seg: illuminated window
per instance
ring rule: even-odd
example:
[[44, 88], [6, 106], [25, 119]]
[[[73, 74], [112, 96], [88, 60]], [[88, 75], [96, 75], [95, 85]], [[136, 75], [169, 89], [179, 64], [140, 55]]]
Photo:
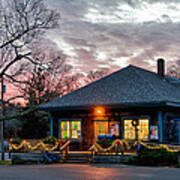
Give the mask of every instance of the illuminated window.
[[66, 138], [70, 138], [70, 125], [69, 121], [65, 121], [61, 122], [61, 138], [66, 139]]
[[61, 121], [61, 138], [64, 139], [68, 139], [70, 138], [77, 139], [81, 137], [81, 122], [79, 121]]
[[149, 120], [147, 119], [141, 119], [139, 120], [138, 133], [139, 139], [148, 139], [149, 133]]
[[124, 139], [135, 139], [135, 128], [132, 124], [132, 120], [124, 120]]
[[[137, 127], [138, 133], [138, 139], [148, 139], [149, 133], [149, 120], [147, 119], [139, 119], [139, 121], [138, 119], [139, 123]], [[132, 125], [132, 119], [127, 119], [129, 120], [124, 120], [124, 139], [135, 139], [136, 137], [135, 126]]]
[[74, 138], [80, 138], [81, 134], [81, 125], [80, 121], [72, 121], [71, 124], [71, 137]]
[[110, 122], [110, 134], [112, 135], [119, 136], [119, 123], [115, 122]]

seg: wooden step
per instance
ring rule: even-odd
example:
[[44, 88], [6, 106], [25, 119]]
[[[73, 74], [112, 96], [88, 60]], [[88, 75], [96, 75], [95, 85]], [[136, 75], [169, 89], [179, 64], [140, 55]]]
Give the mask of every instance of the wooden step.
[[88, 163], [89, 161], [89, 153], [80, 153], [74, 152], [76, 153], [71, 152], [68, 154], [68, 158], [66, 159], [66, 163]]

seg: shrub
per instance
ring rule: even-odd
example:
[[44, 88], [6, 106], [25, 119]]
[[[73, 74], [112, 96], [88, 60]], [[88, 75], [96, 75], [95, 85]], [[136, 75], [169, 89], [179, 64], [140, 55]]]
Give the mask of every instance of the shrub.
[[12, 138], [10, 141], [10, 143], [15, 144], [20, 144], [22, 140], [21, 138]]
[[103, 147], [105, 148], [106, 147], [110, 146], [114, 140], [108, 139], [100, 139], [102, 140], [97, 140], [97, 143]]
[[48, 137], [44, 139], [43, 138], [43, 143], [50, 144], [55, 144], [57, 142], [57, 138], [54, 137], [50, 138], [52, 137]]
[[149, 165], [153, 166], [162, 165], [177, 165], [178, 163], [178, 153], [176, 152], [169, 152], [165, 149], [161, 148], [162, 149], [148, 149], [144, 147], [138, 151], [138, 155], [135, 159], [136, 162], [141, 165]]

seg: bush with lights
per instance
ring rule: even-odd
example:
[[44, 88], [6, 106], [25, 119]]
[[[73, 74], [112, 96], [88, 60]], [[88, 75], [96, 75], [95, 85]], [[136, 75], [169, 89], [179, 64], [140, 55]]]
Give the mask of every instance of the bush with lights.
[[22, 140], [21, 138], [12, 138], [11, 140], [10, 138], [10, 143], [13, 144], [19, 144], [23, 141]]
[[60, 141], [58, 141], [58, 139], [54, 137], [52, 138], [49, 137], [39, 141], [39, 142], [35, 144], [37, 145], [33, 145], [29, 142], [31, 141], [26, 140], [10, 139], [9, 144], [9, 151], [12, 152], [28, 152], [39, 151], [43, 152], [48, 151], [48, 152], [56, 150], [62, 145], [62, 142]]
[[58, 140], [56, 137], [48, 137], [43, 139], [43, 143], [48, 144], [54, 144], [59, 141]]

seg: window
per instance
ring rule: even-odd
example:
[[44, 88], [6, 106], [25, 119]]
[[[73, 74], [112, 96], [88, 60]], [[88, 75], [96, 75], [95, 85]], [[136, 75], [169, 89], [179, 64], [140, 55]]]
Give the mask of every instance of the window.
[[71, 121], [71, 138], [80, 138], [81, 134], [81, 125], [80, 121]]
[[119, 123], [117, 122], [110, 122], [110, 134], [113, 135], [117, 136], [118, 138], [119, 134]]
[[132, 120], [124, 120], [124, 139], [135, 139], [135, 128], [136, 127], [132, 126]]
[[[137, 128], [138, 139], [148, 139], [149, 133], [149, 120], [145, 118], [143, 119], [138, 119], [138, 123]], [[133, 122], [133, 118], [131, 119], [125, 119], [124, 122], [124, 139], [136, 139], [136, 133], [135, 126], [133, 126], [132, 120]]]
[[72, 139], [70, 138], [75, 139], [79, 139], [81, 136], [81, 121], [76, 120], [74, 121], [70, 121], [66, 120], [68, 121], [60, 121], [61, 125], [60, 127], [61, 129], [60, 128], [61, 132], [60, 130], [61, 134], [61, 138], [64, 139], [70, 139], [68, 138]]
[[139, 139], [148, 139], [149, 133], [149, 120], [147, 119], [140, 119], [139, 122], [138, 131], [138, 135]]
[[68, 121], [64, 121], [62, 122], [61, 123], [61, 138], [65, 139], [70, 138], [70, 122]]

